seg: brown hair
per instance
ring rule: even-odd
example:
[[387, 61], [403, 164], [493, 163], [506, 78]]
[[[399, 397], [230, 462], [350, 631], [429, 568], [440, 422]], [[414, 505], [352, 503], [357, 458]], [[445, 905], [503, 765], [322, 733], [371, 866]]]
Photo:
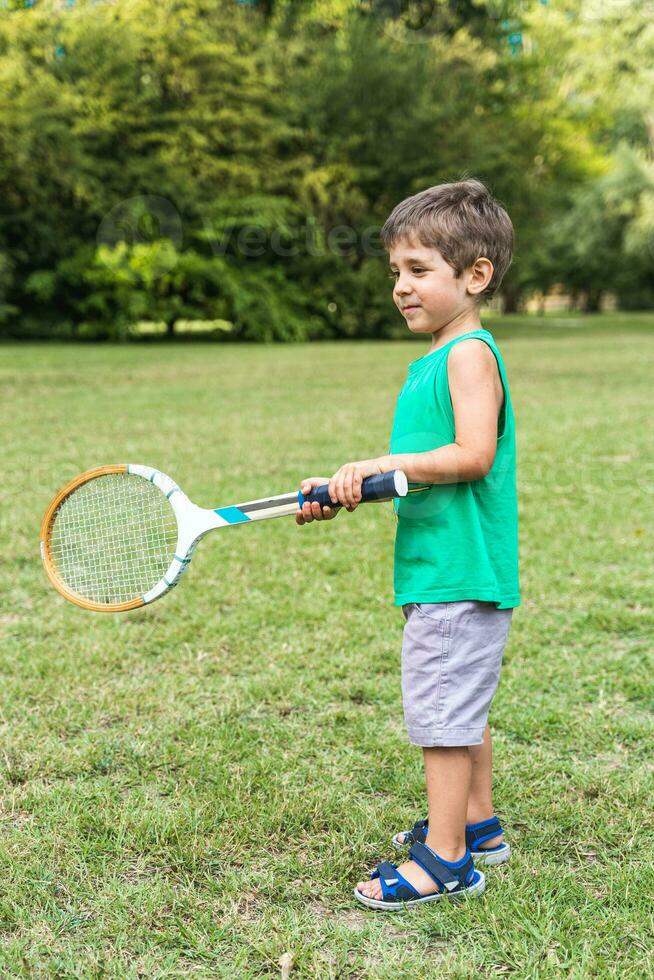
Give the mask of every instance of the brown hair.
[[387, 251], [401, 239], [415, 239], [424, 246], [437, 249], [445, 260], [454, 270], [457, 278], [480, 257], [488, 258], [492, 262], [494, 271], [489, 285], [476, 299], [479, 303], [492, 298], [511, 264], [514, 240], [513, 227], [506, 211], [480, 180], [472, 178], [455, 182], [436, 185], [405, 199], [395, 207], [382, 227], [381, 240]]

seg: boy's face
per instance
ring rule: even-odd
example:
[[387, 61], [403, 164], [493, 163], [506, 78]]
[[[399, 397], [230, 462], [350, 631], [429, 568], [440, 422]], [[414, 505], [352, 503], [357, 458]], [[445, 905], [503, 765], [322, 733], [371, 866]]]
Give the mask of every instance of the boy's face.
[[[466, 270], [457, 280], [454, 270], [443, 258], [438, 250], [406, 239], [399, 242], [390, 250], [389, 257], [391, 272], [395, 280], [393, 295], [394, 301], [405, 318], [409, 329], [414, 333], [434, 333], [475, 308], [474, 293], [480, 292], [478, 278], [473, 270]], [[492, 272], [492, 265], [485, 259], [480, 259], [480, 263], [488, 263]]]

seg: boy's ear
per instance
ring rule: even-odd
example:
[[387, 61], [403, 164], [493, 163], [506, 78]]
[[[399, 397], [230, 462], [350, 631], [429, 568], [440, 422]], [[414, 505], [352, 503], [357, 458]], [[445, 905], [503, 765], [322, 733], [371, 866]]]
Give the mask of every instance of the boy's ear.
[[492, 262], [487, 257], [479, 257], [469, 271], [469, 278], [467, 286], [467, 291], [474, 295], [478, 295], [484, 291], [488, 286], [492, 278], [494, 270]]

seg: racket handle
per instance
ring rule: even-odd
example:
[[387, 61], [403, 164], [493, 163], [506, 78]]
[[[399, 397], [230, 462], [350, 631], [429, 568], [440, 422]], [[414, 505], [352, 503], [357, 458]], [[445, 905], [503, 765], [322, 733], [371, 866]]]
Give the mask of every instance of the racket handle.
[[[407, 494], [408, 486], [406, 475], [400, 469], [368, 477], [363, 480], [361, 489], [362, 495], [362, 502], [381, 501], [387, 501], [397, 497], [402, 497]], [[319, 502], [322, 507], [328, 506], [333, 509], [337, 509], [342, 505], [333, 503], [328, 492], [328, 484], [323, 484], [314, 488], [310, 493], [305, 495], [300, 492], [298, 496], [298, 502], [300, 509], [304, 502]]]

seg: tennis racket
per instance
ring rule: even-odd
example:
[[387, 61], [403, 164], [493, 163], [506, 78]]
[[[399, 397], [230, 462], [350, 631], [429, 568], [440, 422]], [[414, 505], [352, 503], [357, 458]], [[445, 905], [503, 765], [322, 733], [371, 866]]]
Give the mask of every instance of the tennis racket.
[[[135, 609], [159, 599], [177, 584], [189, 564], [198, 541], [209, 531], [266, 519], [294, 515], [306, 500], [336, 508], [329, 497], [327, 484], [316, 487], [307, 496], [297, 491], [212, 510], [199, 507], [188, 498], [171, 478], [158, 470], [144, 465], [120, 464], [94, 468], [73, 479], [53, 498], [42, 520], [40, 548], [46, 574], [57, 591], [70, 601], [88, 610], [103, 612], [120, 612]], [[362, 502], [386, 501], [407, 494], [407, 478], [401, 470], [366, 478], [362, 484]]]

